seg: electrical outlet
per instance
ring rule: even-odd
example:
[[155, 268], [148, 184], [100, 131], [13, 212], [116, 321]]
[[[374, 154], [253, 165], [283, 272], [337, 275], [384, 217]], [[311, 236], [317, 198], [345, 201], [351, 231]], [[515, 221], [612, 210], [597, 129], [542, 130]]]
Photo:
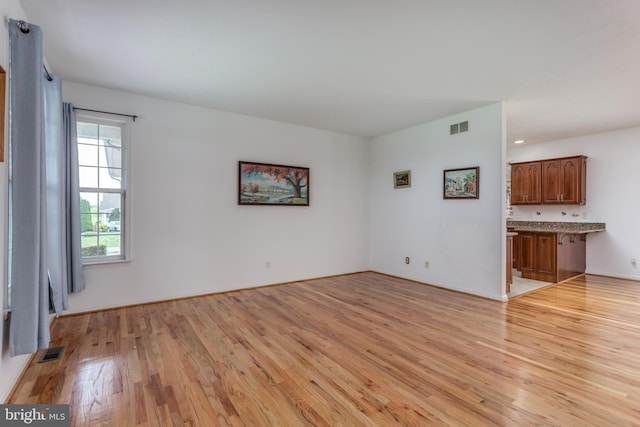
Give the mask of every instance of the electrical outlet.
[[410, 264], [410, 257], [405, 257], [405, 264]]
[[428, 260], [426, 261], [425, 262], [425, 268], [428, 269], [430, 268], [430, 264]]
[[636, 258], [631, 258], [630, 263], [631, 261], [631, 265], [635, 268], [638, 268], [638, 262]]
[[269, 269], [271, 268], [271, 262], [269, 261], [267, 261], [265, 265], [266, 268]]

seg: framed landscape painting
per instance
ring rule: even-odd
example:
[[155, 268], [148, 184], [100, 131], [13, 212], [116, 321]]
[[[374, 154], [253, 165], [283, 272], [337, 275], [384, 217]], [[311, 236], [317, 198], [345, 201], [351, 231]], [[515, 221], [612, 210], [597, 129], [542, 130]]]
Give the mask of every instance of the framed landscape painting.
[[411, 175], [409, 170], [405, 171], [394, 172], [394, 188], [403, 188], [410, 187], [411, 185]]
[[443, 177], [443, 199], [479, 199], [479, 167], [469, 167], [471, 168], [454, 169], [444, 170]]
[[276, 205], [309, 206], [309, 168], [303, 167], [239, 161], [239, 182], [238, 205]]

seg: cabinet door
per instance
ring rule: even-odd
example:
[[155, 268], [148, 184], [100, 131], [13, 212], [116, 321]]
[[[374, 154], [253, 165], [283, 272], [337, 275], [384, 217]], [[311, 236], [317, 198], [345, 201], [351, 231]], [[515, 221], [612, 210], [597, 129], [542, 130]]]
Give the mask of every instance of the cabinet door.
[[585, 199], [584, 188], [586, 183], [585, 174], [586, 159], [583, 157], [575, 157], [577, 158], [563, 159], [560, 166], [561, 188], [561, 199], [564, 204], [585, 204]]
[[541, 162], [530, 162], [528, 163], [521, 163], [513, 164], [511, 170], [511, 205], [534, 204], [539, 204], [541, 199]]
[[551, 160], [542, 162], [542, 202], [545, 204], [549, 204], [562, 203], [562, 198], [561, 196], [563, 187], [561, 169], [561, 160]]
[[536, 235], [536, 244], [535, 271], [538, 273], [546, 274], [555, 276], [556, 272], [557, 234], [551, 233], [541, 233]]
[[506, 289], [507, 293], [510, 292], [510, 286], [513, 280], [512, 273], [513, 245], [513, 236], [507, 236], [506, 241], [506, 249], [507, 253], [506, 262]]
[[568, 158], [542, 161], [542, 202], [545, 204], [585, 204], [586, 180], [586, 158], [583, 156]]
[[516, 269], [519, 270], [519, 261], [518, 257], [519, 251], [519, 235], [515, 235], [513, 239], [513, 257], [511, 266]]
[[535, 248], [536, 244], [535, 239], [535, 234], [531, 233], [520, 233], [518, 236], [518, 258], [519, 270], [525, 272], [535, 272]]
[[511, 205], [525, 204], [525, 170], [522, 164], [515, 164], [511, 166]]

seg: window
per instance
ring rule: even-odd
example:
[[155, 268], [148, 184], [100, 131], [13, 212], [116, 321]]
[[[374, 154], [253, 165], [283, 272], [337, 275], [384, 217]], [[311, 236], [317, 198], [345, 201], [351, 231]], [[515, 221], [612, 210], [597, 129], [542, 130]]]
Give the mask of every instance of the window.
[[126, 259], [126, 226], [127, 154], [125, 135], [125, 123], [100, 120], [93, 118], [77, 117], [77, 134], [79, 173], [81, 235], [83, 260], [84, 264]]

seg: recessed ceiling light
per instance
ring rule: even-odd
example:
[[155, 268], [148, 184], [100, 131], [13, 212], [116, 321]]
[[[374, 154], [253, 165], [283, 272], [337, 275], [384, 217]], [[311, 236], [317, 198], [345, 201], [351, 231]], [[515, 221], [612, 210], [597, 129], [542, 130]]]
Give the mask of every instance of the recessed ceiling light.
[[514, 141], [514, 144], [521, 144], [525, 141], [521, 140], [518, 140]]

